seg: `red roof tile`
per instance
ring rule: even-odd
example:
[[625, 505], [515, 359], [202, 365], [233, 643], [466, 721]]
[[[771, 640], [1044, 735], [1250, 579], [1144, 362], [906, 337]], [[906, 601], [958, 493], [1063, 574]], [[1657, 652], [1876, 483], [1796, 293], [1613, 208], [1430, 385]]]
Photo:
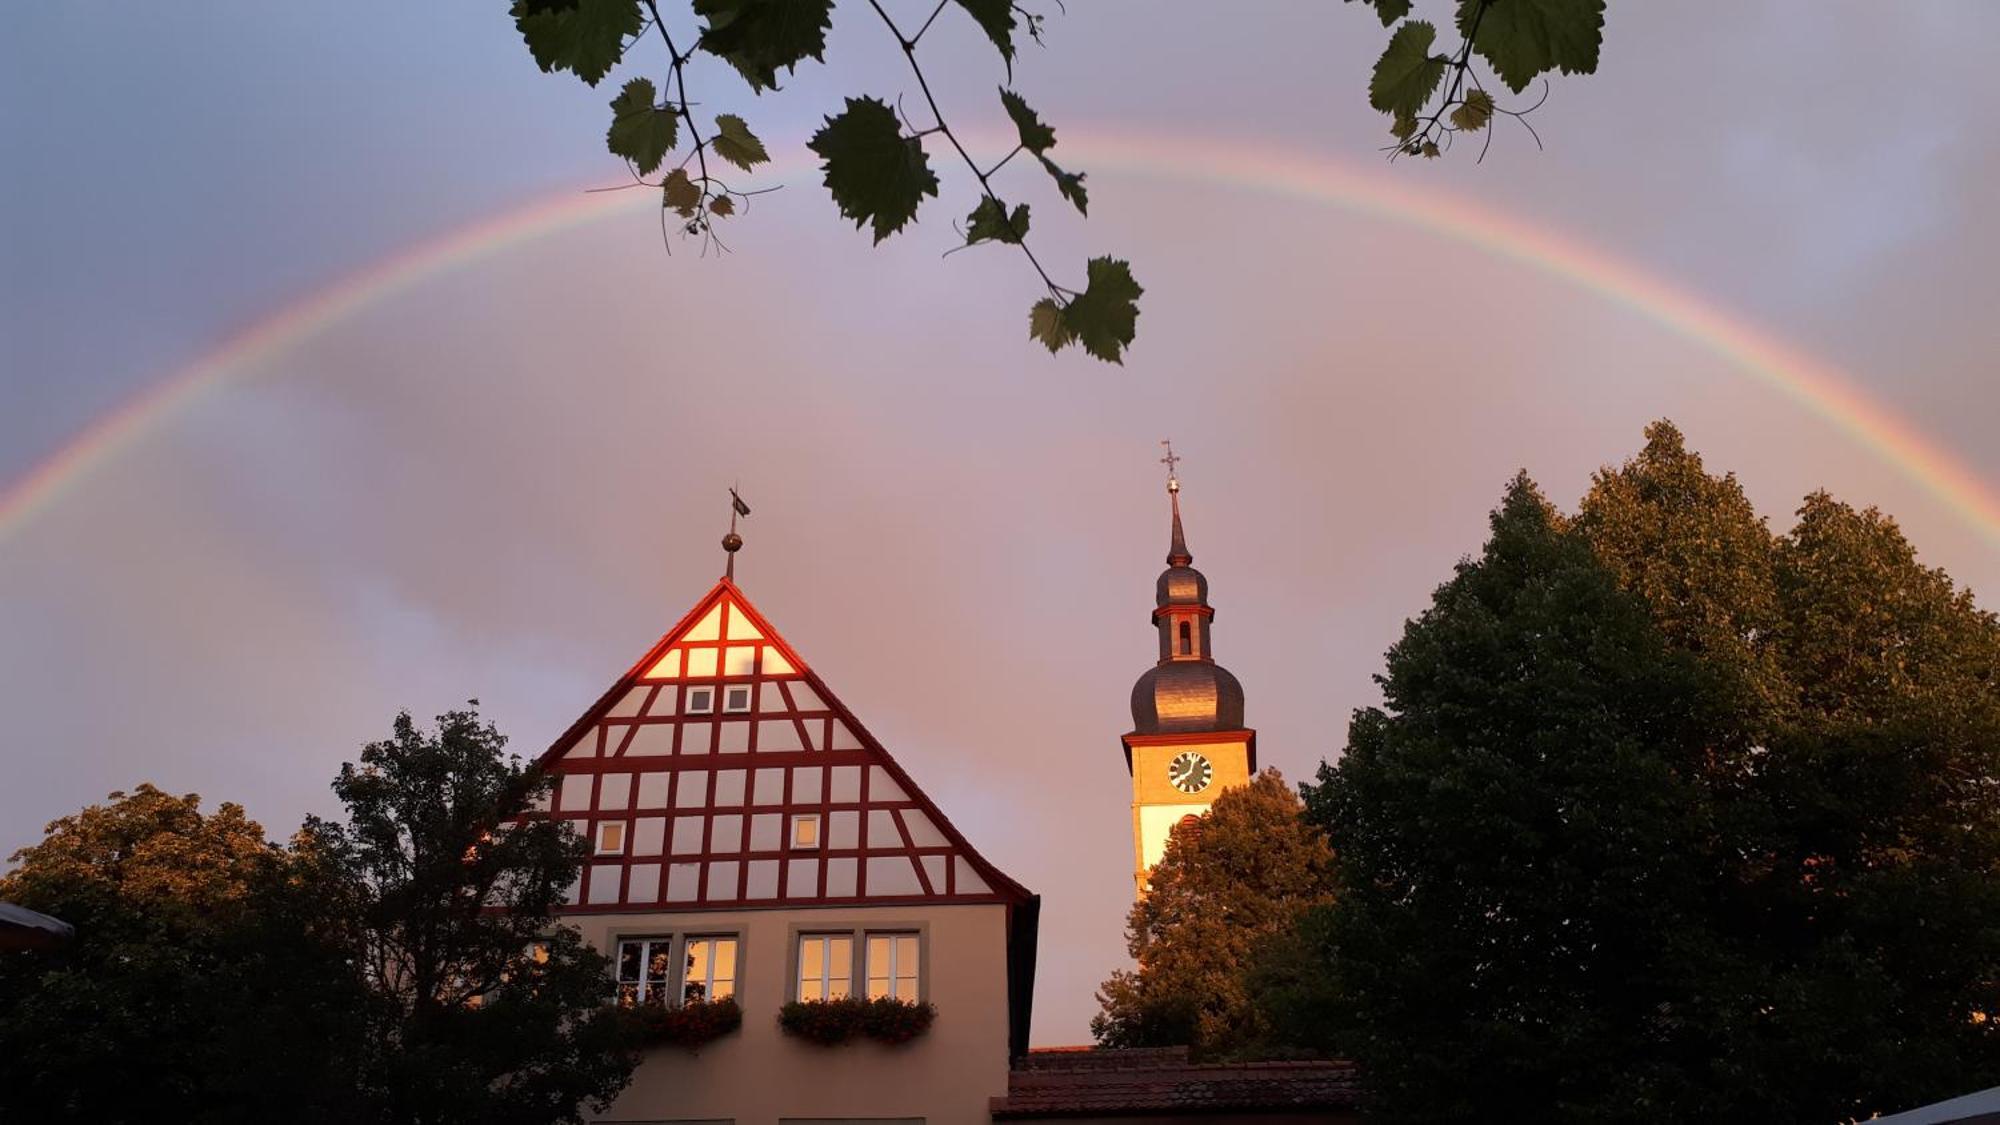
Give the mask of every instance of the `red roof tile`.
[[1055, 1048], [1034, 1050], [1011, 1071], [1008, 1095], [991, 1100], [992, 1117], [1002, 1119], [1143, 1113], [1181, 1113], [1338, 1110], [1356, 1108], [1359, 1094], [1353, 1063], [1342, 1060], [1197, 1064], [1189, 1060], [1186, 1048], [1103, 1050], [1084, 1048]]

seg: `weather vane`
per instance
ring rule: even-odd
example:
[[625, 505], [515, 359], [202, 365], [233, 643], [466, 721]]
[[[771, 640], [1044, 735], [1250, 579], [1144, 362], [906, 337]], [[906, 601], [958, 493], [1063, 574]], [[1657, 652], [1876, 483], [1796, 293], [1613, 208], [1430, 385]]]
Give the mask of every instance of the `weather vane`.
[[738, 517], [746, 517], [751, 513], [751, 509], [741, 498], [735, 486], [731, 486], [728, 490], [731, 498], [731, 513], [729, 530], [720, 543], [727, 554], [725, 578], [733, 582], [735, 554], [742, 548], [743, 540], [736, 530]]
[[1179, 486], [1177, 478], [1176, 467], [1181, 458], [1173, 452], [1170, 439], [1163, 439], [1160, 443], [1165, 449], [1165, 455], [1159, 460], [1168, 467], [1168, 488], [1170, 492], [1178, 492]]

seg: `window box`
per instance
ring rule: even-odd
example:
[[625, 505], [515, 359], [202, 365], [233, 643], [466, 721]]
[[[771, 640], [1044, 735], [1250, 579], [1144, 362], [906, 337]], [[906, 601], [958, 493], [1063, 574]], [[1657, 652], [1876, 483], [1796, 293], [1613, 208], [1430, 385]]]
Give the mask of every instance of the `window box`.
[[782, 1006], [779, 1015], [780, 1027], [788, 1034], [822, 1046], [834, 1046], [861, 1036], [889, 1044], [904, 1043], [926, 1033], [935, 1019], [936, 1008], [928, 1002], [908, 1001], [883, 996], [871, 1000], [853, 997], [824, 1000], [795, 1001]]
[[730, 996], [715, 1000], [689, 1001], [673, 1007], [652, 1001], [624, 1009], [637, 1025], [642, 1040], [649, 1046], [674, 1046], [693, 1051], [741, 1027], [742, 1021], [741, 1009], [734, 997]]

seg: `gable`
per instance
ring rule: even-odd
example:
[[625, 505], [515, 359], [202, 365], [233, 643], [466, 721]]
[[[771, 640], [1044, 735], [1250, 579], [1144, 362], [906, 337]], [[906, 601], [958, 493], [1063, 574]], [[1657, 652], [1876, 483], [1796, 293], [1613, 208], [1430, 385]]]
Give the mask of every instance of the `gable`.
[[572, 893], [570, 911], [593, 912], [912, 902], [1022, 902], [1029, 893], [985, 861], [732, 583], [725, 579], [633, 666], [539, 761], [558, 777], [550, 801], [535, 814], [570, 820], [599, 848]]

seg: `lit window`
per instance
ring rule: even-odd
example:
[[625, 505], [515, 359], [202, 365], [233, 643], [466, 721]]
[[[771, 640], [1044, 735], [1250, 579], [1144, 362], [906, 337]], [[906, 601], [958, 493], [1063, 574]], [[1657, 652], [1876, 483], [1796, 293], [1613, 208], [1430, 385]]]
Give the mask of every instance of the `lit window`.
[[667, 999], [671, 967], [671, 939], [662, 937], [624, 940], [619, 943], [616, 970], [616, 999], [621, 1005], [630, 1006], [642, 1003], [664, 1003]]
[[683, 1001], [691, 1003], [733, 997], [737, 957], [737, 943], [734, 937], [689, 937], [684, 946], [682, 989]]
[[867, 996], [871, 999], [891, 996], [898, 1000], [914, 1002], [918, 999], [919, 945], [917, 935], [904, 933], [872, 933], [867, 936]]
[[710, 687], [692, 687], [687, 690], [686, 711], [691, 714], [701, 714], [712, 713], [714, 709], [714, 689]]
[[799, 976], [797, 998], [801, 1001], [843, 999], [851, 995], [853, 939], [850, 934], [834, 935], [805, 935], [800, 938], [799, 953]]
[[792, 823], [791, 846], [795, 849], [817, 849], [820, 845], [819, 818], [817, 814], [794, 815]]
[[742, 713], [750, 711], [751, 707], [752, 688], [747, 685], [735, 685], [725, 688], [725, 701], [724, 712], [729, 713]]
[[626, 823], [622, 821], [605, 821], [597, 824], [595, 850], [597, 854], [620, 854], [624, 851], [626, 832]]

